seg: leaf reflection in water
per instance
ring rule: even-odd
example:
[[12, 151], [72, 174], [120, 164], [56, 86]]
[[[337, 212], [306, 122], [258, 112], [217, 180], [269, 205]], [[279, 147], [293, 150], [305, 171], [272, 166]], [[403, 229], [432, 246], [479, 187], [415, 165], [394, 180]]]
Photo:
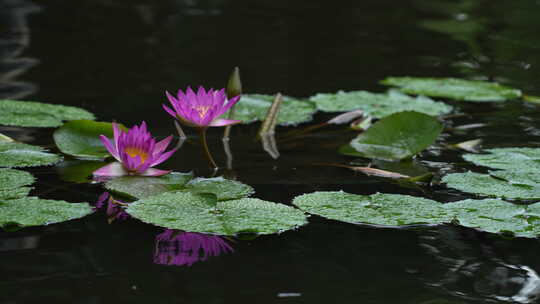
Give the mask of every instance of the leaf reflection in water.
[[167, 229], [156, 237], [156, 242], [154, 258], [153, 260], [155, 264], [165, 265], [186, 266], [190, 266], [199, 261], [204, 261], [211, 256], [218, 256], [225, 253], [231, 253], [235, 250], [227, 243], [225, 239], [219, 236], [197, 233], [186, 232], [179, 230]]

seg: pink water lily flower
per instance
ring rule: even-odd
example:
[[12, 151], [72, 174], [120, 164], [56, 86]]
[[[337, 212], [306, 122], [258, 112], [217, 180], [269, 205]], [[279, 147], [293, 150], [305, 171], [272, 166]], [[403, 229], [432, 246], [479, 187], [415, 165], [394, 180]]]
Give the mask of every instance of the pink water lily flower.
[[218, 118], [225, 113], [235, 104], [240, 100], [240, 95], [234, 97], [228, 100], [224, 89], [218, 90], [210, 89], [207, 91], [200, 85], [196, 94], [189, 86], [184, 94], [183, 90], [179, 90], [176, 98], [166, 91], [166, 95], [173, 108], [172, 109], [165, 105], [162, 107], [171, 115], [187, 126], [200, 128], [225, 126], [240, 123], [240, 120], [235, 120]]
[[144, 121], [140, 126], [134, 126], [125, 133], [115, 122], [113, 125], [114, 139], [112, 141], [104, 135], [100, 135], [100, 139], [108, 151], [118, 161], [107, 165], [93, 172], [93, 175], [99, 177], [111, 177], [128, 175], [159, 176], [167, 174], [172, 171], [162, 170], [151, 168], [167, 160], [176, 150], [175, 149], [165, 152], [172, 139], [171, 135], [158, 143], [147, 130], [147, 126]]

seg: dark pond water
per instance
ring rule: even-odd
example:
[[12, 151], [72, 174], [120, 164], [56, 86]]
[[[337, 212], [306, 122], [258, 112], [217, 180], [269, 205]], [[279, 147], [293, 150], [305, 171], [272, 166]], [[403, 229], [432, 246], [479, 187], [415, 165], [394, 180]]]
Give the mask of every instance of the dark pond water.
[[[493, 80], [519, 88], [529, 95], [540, 95], [540, 2], [531, 0], [494, 1], [454, 0], [393, 1], [389, 0], [339, 1], [269, 1], [193, 0], [133, 1], [108, 0], [50, 1], [0, 0], [0, 97], [33, 100], [84, 107], [105, 121], [117, 120], [129, 125], [147, 120], [153, 133], [163, 137], [175, 132], [171, 120], [161, 108], [165, 91], [191, 86], [223, 87], [233, 66], [240, 66], [246, 93], [281, 93], [301, 97], [340, 90], [385, 90], [376, 82], [388, 76], [447, 76]], [[0, 303], [450, 303], [474, 303], [497, 302], [534, 303], [540, 295], [540, 243], [534, 239], [506, 239], [499, 236], [451, 226], [396, 230], [346, 224], [311, 216], [309, 224], [297, 230], [250, 240], [225, 240], [235, 251], [184, 266], [159, 264], [160, 245], [155, 240], [162, 229], [131, 220], [109, 224], [102, 212], [84, 219], [11, 233], [0, 232]], [[467, 196], [440, 186], [425, 187], [423, 191], [403, 188], [388, 181], [351, 172], [345, 169], [315, 166], [314, 162], [350, 162], [355, 159], [336, 154], [336, 149], [356, 135], [336, 126], [292, 141], [278, 142], [281, 157], [275, 161], [254, 140], [259, 124], [234, 127], [231, 143], [234, 169], [221, 173], [253, 186], [259, 198], [287, 204], [297, 195], [318, 190], [344, 190], [355, 194], [398, 193], [434, 198], [442, 202], [459, 200]], [[495, 105], [454, 103], [464, 115], [446, 121], [449, 126], [483, 122], [486, 126], [458, 134], [446, 132], [440, 139], [450, 143], [482, 137], [485, 147], [540, 146], [539, 106], [514, 101]], [[48, 198], [95, 202], [102, 190], [97, 184], [72, 184], [61, 180], [56, 168], [52, 167], [30, 170], [40, 179], [33, 194]], [[194, 171], [201, 176], [211, 175], [192, 131], [184, 148], [163, 166], [178, 171]], [[418, 157], [436, 176], [466, 168], [457, 151], [434, 148]], [[9, 132], [19, 140], [51, 146], [51, 130]], [[219, 164], [226, 163], [220, 138], [222, 129], [210, 132], [211, 147]], [[318, 113], [317, 122], [332, 117]], [[278, 137], [291, 129], [279, 127]]]

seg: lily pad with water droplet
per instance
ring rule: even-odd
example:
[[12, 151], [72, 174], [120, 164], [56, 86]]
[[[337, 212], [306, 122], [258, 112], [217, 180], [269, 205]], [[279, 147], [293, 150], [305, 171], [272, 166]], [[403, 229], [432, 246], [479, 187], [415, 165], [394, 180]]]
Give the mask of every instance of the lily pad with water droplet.
[[327, 218], [350, 223], [359, 223], [389, 226], [402, 226], [420, 224], [438, 224], [451, 221], [453, 214], [444, 209], [442, 204], [438, 202], [424, 198], [405, 195], [393, 194], [383, 194], [379, 193], [371, 195], [361, 195], [351, 194], [340, 191], [338, 192], [316, 192], [302, 195], [297, 197], [293, 200], [293, 204], [297, 206], [301, 209], [309, 213], [319, 215]]
[[454, 188], [464, 192], [474, 193], [483, 196], [504, 198], [513, 199], [540, 199], [540, 184], [514, 183], [493, 177], [487, 174], [483, 174], [471, 172], [464, 173], [457, 173], [449, 174], [443, 177], [442, 182], [447, 184], [448, 187]]
[[112, 179], [105, 183], [105, 187], [109, 190], [134, 198], [143, 198], [159, 194], [164, 192], [177, 190], [184, 188], [185, 184], [193, 178], [193, 173], [170, 172], [169, 174], [159, 177], [124, 176]]
[[540, 172], [540, 148], [533, 148], [513, 147], [511, 148], [497, 148], [484, 150], [489, 154], [464, 154], [463, 158], [468, 161], [474, 163], [475, 165], [488, 167], [490, 168], [507, 170], [529, 172]]
[[393, 114], [380, 120], [367, 130], [351, 141], [350, 145], [364, 157], [386, 160], [398, 160], [410, 158], [434, 143], [441, 132], [443, 128], [442, 124], [434, 117], [422, 113], [406, 111]]
[[195, 232], [225, 235], [235, 235], [240, 233], [271, 234], [293, 229], [307, 223], [306, 217], [303, 212], [294, 208], [284, 205], [253, 198], [245, 198], [237, 200], [218, 201], [212, 196], [178, 191], [161, 194], [143, 199], [130, 204], [126, 210], [130, 215], [144, 222], [167, 228]]
[[501, 85], [497, 83], [481, 81], [477, 81], [452, 78], [431, 78], [409, 77], [389, 77], [380, 82], [385, 85], [396, 86], [405, 93], [422, 95], [434, 97], [441, 97], [464, 101], [487, 102], [499, 102], [513, 99], [520, 98], [522, 94], [520, 90]]
[[340, 91], [334, 94], [322, 93], [317, 94], [309, 99], [316, 104], [318, 109], [327, 112], [344, 112], [359, 109], [363, 111], [368, 116], [378, 118], [382, 118], [398, 112], [407, 111], [414, 111], [433, 116], [437, 116], [451, 112], [452, 107], [441, 102], [437, 102], [427, 97], [422, 96], [412, 97], [395, 90], [391, 90], [383, 94], [364, 91], [352, 91], [348, 92]]
[[[85, 159], [103, 159], [109, 156], [109, 153], [101, 141], [99, 136], [104, 135], [109, 138], [113, 138], [113, 132], [112, 123], [106, 122], [98, 122], [90, 120], [74, 120], [66, 123], [54, 132], [53, 137], [56, 144], [60, 151], [66, 154]], [[118, 125], [123, 129], [125, 129], [124, 125]]]
[[[242, 96], [239, 102], [235, 105], [233, 119], [243, 120], [241, 121], [246, 124], [251, 122], [264, 120], [269, 109], [275, 97], [271, 95], [257, 94], [247, 94]], [[283, 96], [283, 100], [279, 110], [277, 121], [277, 125], [289, 126], [311, 121], [313, 119], [313, 115], [317, 110], [314, 104], [309, 101], [297, 99], [287, 96]]]
[[11, 229], [15, 227], [20, 228], [30, 226], [34, 226], [45, 225], [62, 222], [83, 217], [93, 212], [91, 206], [86, 203], [73, 203], [57, 200], [48, 200], [35, 197], [25, 197], [25, 198], [6, 200], [0, 200], [0, 227]]
[[50, 165], [60, 161], [61, 157], [55, 154], [44, 152], [41, 147], [15, 142], [0, 142], [0, 167], [28, 167]]
[[9, 199], [20, 198], [28, 195], [31, 188], [26, 186], [33, 184], [34, 180], [33, 175], [28, 172], [14, 169], [0, 168], [0, 199]]
[[57, 127], [62, 125], [63, 121], [85, 119], [93, 120], [95, 118], [93, 114], [83, 109], [70, 106], [57, 105], [38, 102], [7, 100], [0, 100], [0, 121], [0, 125], [27, 127]]

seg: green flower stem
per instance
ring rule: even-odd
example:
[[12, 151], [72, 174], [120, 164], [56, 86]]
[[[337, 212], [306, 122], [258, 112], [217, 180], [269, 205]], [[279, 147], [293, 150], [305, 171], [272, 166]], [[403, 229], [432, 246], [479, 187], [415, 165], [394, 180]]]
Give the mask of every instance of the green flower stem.
[[199, 130], [201, 141], [202, 144], [207, 157], [210, 163], [213, 167], [214, 168], [218, 168], [209, 150], [207, 143], [206, 134], [207, 128], [200, 128]]

